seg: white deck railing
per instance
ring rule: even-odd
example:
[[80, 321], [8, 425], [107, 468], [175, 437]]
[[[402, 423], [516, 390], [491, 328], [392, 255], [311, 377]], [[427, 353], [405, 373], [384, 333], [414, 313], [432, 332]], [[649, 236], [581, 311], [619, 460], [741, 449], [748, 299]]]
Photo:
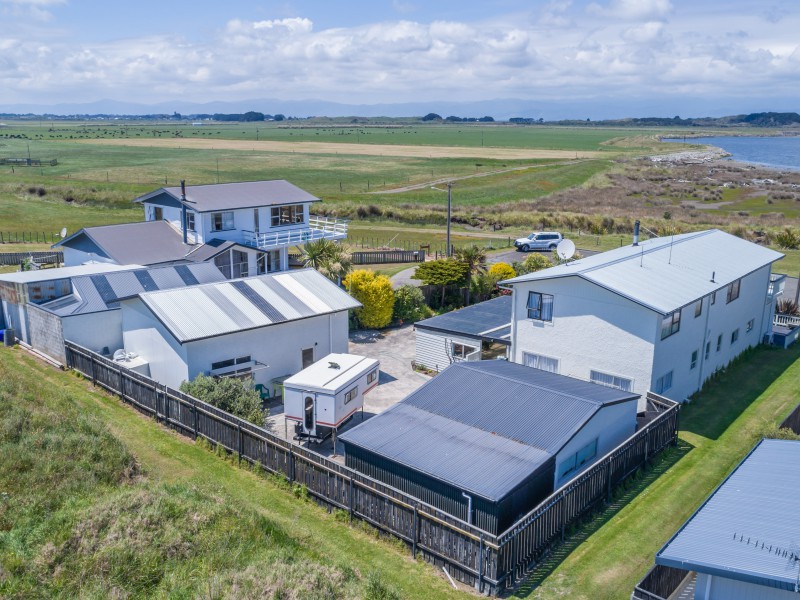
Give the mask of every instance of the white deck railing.
[[245, 244], [262, 249], [283, 247], [301, 244], [320, 239], [338, 240], [347, 238], [347, 221], [324, 217], [311, 216], [307, 227], [294, 227], [290, 229], [262, 232], [243, 231]]
[[789, 315], [781, 314], [776, 314], [773, 321], [773, 324], [791, 328], [800, 327], [800, 316]]

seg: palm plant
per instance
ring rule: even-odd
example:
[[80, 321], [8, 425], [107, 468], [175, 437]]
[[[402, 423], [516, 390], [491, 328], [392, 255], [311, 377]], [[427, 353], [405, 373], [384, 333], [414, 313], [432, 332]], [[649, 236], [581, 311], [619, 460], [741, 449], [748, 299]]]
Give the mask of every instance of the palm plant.
[[352, 270], [352, 258], [349, 247], [324, 238], [306, 243], [303, 247], [301, 259], [306, 267], [313, 268], [325, 276], [341, 285], [341, 281]]
[[455, 259], [467, 266], [466, 283], [467, 293], [466, 304], [470, 305], [470, 289], [473, 275], [486, 272], [486, 261], [487, 257], [486, 250], [476, 245], [471, 245], [460, 248], [455, 251]]

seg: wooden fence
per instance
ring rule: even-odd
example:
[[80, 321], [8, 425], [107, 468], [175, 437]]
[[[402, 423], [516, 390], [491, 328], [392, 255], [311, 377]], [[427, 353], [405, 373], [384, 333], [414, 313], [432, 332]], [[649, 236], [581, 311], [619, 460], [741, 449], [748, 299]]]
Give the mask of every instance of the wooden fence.
[[631, 596], [631, 600], [666, 600], [679, 588], [690, 573], [689, 571], [666, 566], [656, 565], [650, 569], [650, 570], [635, 588]]
[[27, 259], [31, 259], [38, 264], [60, 264], [64, 262], [63, 252], [9, 252], [7, 253], [0, 253], [0, 266], [20, 265]]
[[20, 158], [10, 157], [12, 158], [0, 158], [0, 165], [23, 166], [35, 166], [39, 167], [44, 166], [55, 166], [59, 163], [57, 159], [44, 159]]
[[44, 243], [53, 244], [62, 239], [59, 233], [35, 232], [4, 232], [0, 231], [0, 244], [9, 243]]
[[419, 553], [429, 562], [446, 567], [451, 576], [484, 592], [496, 594], [512, 587], [553, 543], [564, 538], [566, 526], [589, 513], [596, 504], [608, 498], [613, 486], [627, 477], [667, 445], [677, 440], [677, 404], [654, 396], [648, 402], [659, 414], [646, 426], [576, 479], [557, 491], [500, 536], [492, 535], [400, 491], [281, 438], [263, 429], [185, 394], [162, 385], [98, 354], [67, 341], [65, 345], [67, 365], [165, 425], [193, 438], [202, 437], [236, 455], [238, 459], [259, 464], [267, 471], [285, 476], [289, 481], [305, 486], [311, 496], [331, 509], [338, 509], [406, 542], [415, 556]]
[[796, 434], [800, 435], [800, 404], [798, 404], [790, 415], [781, 423], [780, 428], [786, 428], [790, 429]]
[[[426, 256], [425, 250], [391, 250], [387, 251], [356, 251], [351, 253], [353, 265], [389, 264], [400, 263], [410, 263], [425, 262]], [[289, 258], [292, 264], [301, 264], [302, 255], [297, 253], [290, 253]]]

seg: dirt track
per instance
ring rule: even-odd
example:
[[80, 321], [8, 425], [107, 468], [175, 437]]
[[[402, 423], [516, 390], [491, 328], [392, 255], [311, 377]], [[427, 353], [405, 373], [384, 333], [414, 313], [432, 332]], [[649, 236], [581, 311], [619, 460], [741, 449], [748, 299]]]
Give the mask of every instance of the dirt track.
[[120, 146], [153, 147], [223, 150], [239, 150], [288, 153], [331, 154], [434, 158], [476, 158], [508, 160], [543, 159], [563, 159], [592, 158], [598, 156], [608, 156], [608, 153], [597, 152], [514, 148], [425, 146], [326, 143], [319, 142], [249, 141], [245, 140], [161, 138], [157, 139], [102, 139], [80, 140], [84, 143]]

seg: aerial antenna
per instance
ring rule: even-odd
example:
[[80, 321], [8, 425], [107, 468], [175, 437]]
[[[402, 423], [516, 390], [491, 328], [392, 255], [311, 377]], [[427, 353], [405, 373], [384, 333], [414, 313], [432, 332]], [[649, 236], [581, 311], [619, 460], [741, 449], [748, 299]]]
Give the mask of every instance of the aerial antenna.
[[800, 546], [792, 542], [788, 548], [770, 544], [765, 541], [750, 537], [746, 537], [742, 534], [738, 534], [734, 531], [733, 540], [753, 547], [758, 550], [762, 550], [781, 558], [786, 558], [788, 562], [787, 568], [792, 568], [797, 565], [798, 571], [795, 580], [794, 591], [800, 594]]
[[567, 261], [574, 256], [576, 248], [574, 242], [568, 239], [564, 239], [556, 246], [556, 252], [559, 257], [562, 261]]
[[668, 264], [671, 264], [671, 259], [673, 246], [674, 240], [674, 233], [671, 237], [669, 251]]
[[62, 239], [66, 237], [67, 233], [67, 229], [66, 227], [62, 227], [62, 228], [60, 231], [60, 236]]

